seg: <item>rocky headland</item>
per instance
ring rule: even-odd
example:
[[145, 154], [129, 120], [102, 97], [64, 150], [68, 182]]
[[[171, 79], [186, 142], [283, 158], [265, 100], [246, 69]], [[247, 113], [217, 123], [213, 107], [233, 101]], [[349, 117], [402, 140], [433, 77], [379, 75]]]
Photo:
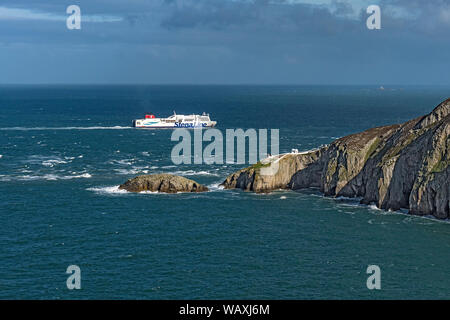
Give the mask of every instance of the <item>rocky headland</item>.
[[123, 184], [119, 186], [119, 189], [125, 190], [131, 192], [141, 192], [145, 191], [156, 192], [170, 193], [185, 192], [204, 192], [209, 191], [207, 187], [192, 180], [179, 176], [168, 174], [155, 174], [151, 175], [144, 175], [133, 178], [127, 181]]
[[450, 98], [440, 104], [429, 114], [403, 123], [374, 128], [338, 139], [326, 146], [309, 152], [292, 153], [271, 157], [250, 167], [241, 170], [227, 177], [223, 184], [226, 189], [239, 188], [247, 191], [268, 192], [278, 189], [288, 189], [295, 190], [313, 187], [318, 188], [326, 196], [360, 197], [363, 204], [374, 204], [380, 209], [391, 210], [408, 209], [412, 215], [432, 215], [440, 219], [449, 219], [450, 185], [449, 153], [450, 147]]

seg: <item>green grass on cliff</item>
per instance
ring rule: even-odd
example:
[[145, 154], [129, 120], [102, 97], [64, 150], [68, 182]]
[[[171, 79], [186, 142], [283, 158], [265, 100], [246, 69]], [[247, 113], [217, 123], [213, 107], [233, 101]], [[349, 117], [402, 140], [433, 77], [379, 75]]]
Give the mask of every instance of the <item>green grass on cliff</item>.
[[372, 157], [379, 145], [381, 141], [381, 139], [377, 138], [375, 140], [369, 148], [369, 149], [366, 154], [364, 161], [365, 164], [369, 158]]
[[418, 138], [427, 130], [423, 129], [418, 130], [418, 131], [410, 133], [404, 140], [392, 147], [390, 149], [383, 157], [381, 164], [381, 165], [385, 165], [388, 161], [396, 157], [397, 156], [407, 147], [414, 141], [418, 139]]
[[265, 168], [263, 167], [268, 167], [272, 164], [270, 162], [265, 164], [264, 164], [259, 161], [257, 163], [252, 165], [251, 168], [256, 169]]
[[337, 169], [337, 161], [336, 159], [332, 159], [328, 164], [327, 171], [327, 176], [331, 178], [335, 173]]
[[443, 171], [448, 167], [450, 163], [450, 159], [443, 159], [441, 158], [433, 167], [431, 170], [431, 173], [438, 173]]

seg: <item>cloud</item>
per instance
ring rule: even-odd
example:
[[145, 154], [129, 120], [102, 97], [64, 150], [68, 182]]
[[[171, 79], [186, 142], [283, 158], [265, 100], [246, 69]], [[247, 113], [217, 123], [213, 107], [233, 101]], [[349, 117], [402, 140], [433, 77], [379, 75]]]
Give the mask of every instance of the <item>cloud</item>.
[[[450, 76], [445, 72], [449, 67], [448, 53], [450, 49], [447, 39], [450, 25], [450, 0], [185, 0], [75, 0], [81, 8], [83, 21], [94, 22], [78, 31], [70, 31], [65, 27], [66, 7], [58, 0], [2, 0], [0, 7], [0, 70], [0, 82], [30, 81], [26, 75], [35, 81], [57, 82], [65, 77], [64, 65], [70, 60], [76, 81], [157, 82], [233, 83], [237, 82], [306, 83], [403, 83], [450, 82]], [[366, 28], [366, 7], [371, 4], [379, 4], [382, 12], [382, 29], [373, 31]], [[17, 66], [22, 66], [21, 73], [16, 73]]]
[[396, 26], [399, 28], [405, 29], [411, 32], [422, 34], [442, 36], [442, 34], [448, 34], [449, 28], [449, 24], [447, 19], [447, 13], [450, 12], [450, 0], [431, 0], [427, 1], [415, 0], [381, 0], [380, 4], [383, 16], [387, 18], [388, 26]]
[[403, 41], [402, 36], [407, 42], [411, 39], [426, 36], [425, 42], [431, 38], [437, 41], [448, 35], [450, 24], [450, 0], [431, 0], [427, 1], [417, 0], [166, 0], [164, 3], [166, 8], [165, 13], [161, 20], [160, 27], [170, 31], [192, 31], [210, 33], [220, 37], [220, 32], [224, 36], [223, 41], [228, 41], [244, 39], [250, 43], [261, 42], [273, 42], [301, 40], [315, 42], [322, 40], [339, 37], [348, 41], [359, 41], [369, 35], [366, 26], [367, 13], [366, 9], [368, 5], [377, 4], [381, 7], [382, 30], [378, 32], [376, 37], [377, 41], [394, 42], [399, 43]]
[[263, 32], [270, 34], [277, 32], [293, 32], [303, 34], [332, 34], [354, 29], [360, 18], [349, 2], [341, 1], [330, 1], [329, 5], [314, 2], [310, 3], [291, 0], [255, 0], [251, 1], [209, 0], [172, 0], [165, 2], [171, 9], [167, 16], [162, 19], [161, 26], [170, 30], [175, 29], [209, 29], [216, 30], [239, 29], [244, 33], [249, 32], [255, 34]]

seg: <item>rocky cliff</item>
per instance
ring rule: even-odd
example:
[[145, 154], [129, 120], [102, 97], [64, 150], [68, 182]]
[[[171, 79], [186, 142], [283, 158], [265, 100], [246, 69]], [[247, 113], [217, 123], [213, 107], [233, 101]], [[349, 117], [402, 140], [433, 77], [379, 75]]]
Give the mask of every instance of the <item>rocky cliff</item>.
[[225, 188], [238, 188], [249, 191], [266, 192], [277, 189], [290, 189], [294, 190], [312, 187], [317, 187], [327, 196], [361, 197], [364, 204], [375, 203], [379, 208], [397, 210], [401, 208], [408, 208], [411, 214], [422, 215], [432, 215], [441, 219], [449, 218], [450, 180], [449, 157], [450, 143], [450, 98], [436, 107], [430, 114], [414, 119], [402, 124], [373, 128], [360, 133], [350, 135], [339, 139], [327, 146], [311, 152], [286, 154], [271, 158], [230, 175], [223, 183]]
[[127, 181], [123, 184], [119, 186], [119, 190], [120, 189], [126, 190], [130, 192], [140, 192], [144, 191], [159, 192], [169, 193], [186, 192], [203, 192], [208, 191], [207, 187], [198, 183], [195, 181], [179, 176], [168, 174], [155, 174], [153, 175], [144, 175], [136, 177]]

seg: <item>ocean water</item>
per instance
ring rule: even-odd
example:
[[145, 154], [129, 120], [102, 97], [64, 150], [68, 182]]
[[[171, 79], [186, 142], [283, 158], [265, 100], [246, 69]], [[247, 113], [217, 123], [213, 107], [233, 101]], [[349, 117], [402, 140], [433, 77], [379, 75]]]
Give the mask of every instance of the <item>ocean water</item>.
[[[379, 210], [350, 199], [326, 198], [313, 189], [299, 192], [280, 191], [262, 195], [233, 190], [222, 190], [218, 185], [231, 173], [244, 165], [173, 165], [169, 155], [175, 143], [170, 140], [172, 130], [138, 130], [130, 128], [131, 120], [151, 111], [158, 116], [169, 116], [175, 109], [179, 114], [209, 112], [221, 130], [228, 128], [280, 128], [280, 151], [285, 152], [292, 149], [307, 150], [331, 142], [336, 138], [372, 127], [401, 122], [427, 113], [450, 94], [449, 87], [387, 87], [385, 91], [374, 87], [256, 86], [2, 86], [0, 90], [0, 215], [2, 223], [0, 235], [0, 299], [347, 299], [450, 299], [450, 222]], [[135, 175], [160, 172], [174, 173], [194, 179], [210, 187], [210, 192], [199, 194], [134, 194], [118, 191], [117, 186]], [[67, 290], [65, 270], [70, 264], [81, 267], [81, 290]], [[367, 265], [378, 265], [381, 269], [381, 290], [367, 290]]]

